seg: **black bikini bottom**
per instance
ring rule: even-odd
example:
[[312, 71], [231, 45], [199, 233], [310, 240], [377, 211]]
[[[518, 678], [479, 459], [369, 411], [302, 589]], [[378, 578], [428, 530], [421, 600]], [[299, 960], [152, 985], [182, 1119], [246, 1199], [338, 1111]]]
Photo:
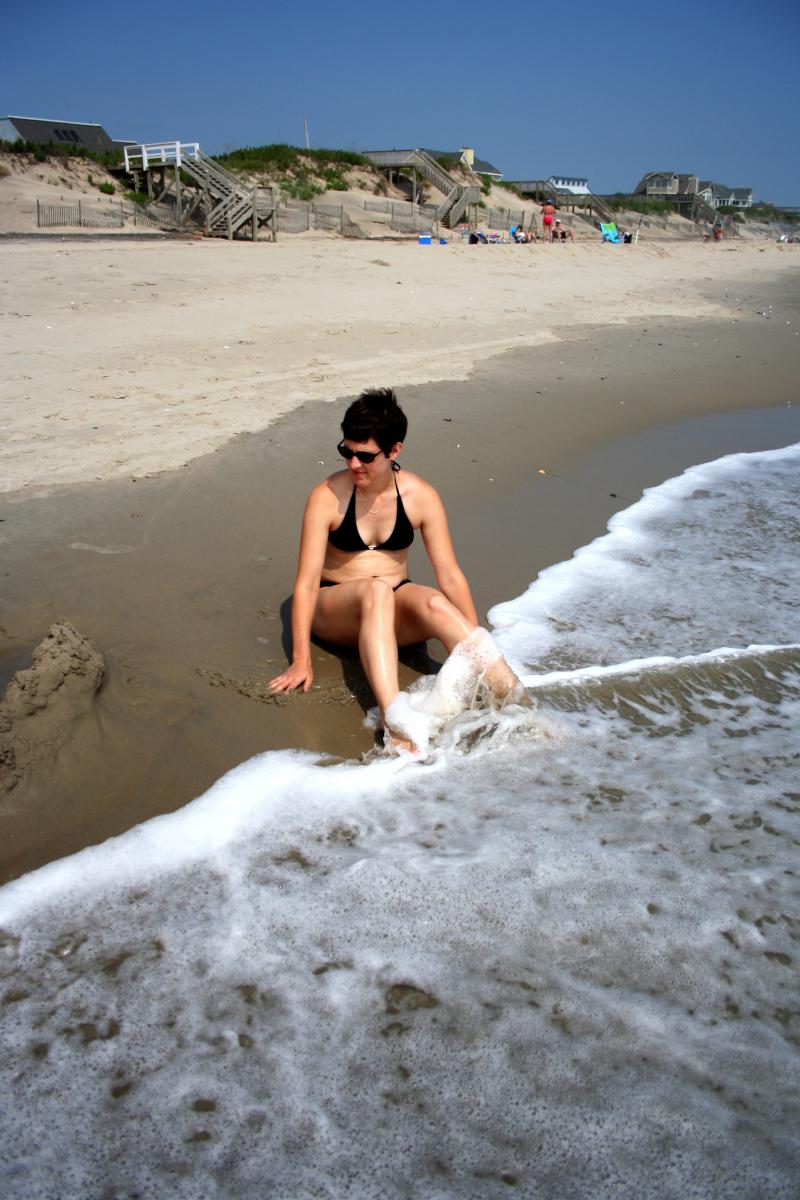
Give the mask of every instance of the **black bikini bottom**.
[[[319, 587], [327, 587], [338, 586], [341, 581], [321, 580]], [[401, 587], [411, 582], [410, 578], [405, 578], [391, 589], [396, 592]]]

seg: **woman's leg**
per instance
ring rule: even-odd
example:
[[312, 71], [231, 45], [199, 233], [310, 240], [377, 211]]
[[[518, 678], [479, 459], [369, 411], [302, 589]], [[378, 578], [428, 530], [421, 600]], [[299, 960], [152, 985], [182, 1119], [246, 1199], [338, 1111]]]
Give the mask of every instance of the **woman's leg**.
[[[408, 583], [396, 593], [396, 629], [398, 646], [435, 638], [441, 641], [449, 653], [459, 644], [475, 632], [476, 628], [438, 589]], [[501, 701], [511, 698], [524, 703], [526, 699], [522, 684], [500, 654], [487, 670], [485, 679], [496, 698]]]
[[408, 645], [436, 638], [442, 642], [449, 653], [476, 628], [441, 592], [431, 587], [410, 583], [401, 587], [395, 595], [395, 627], [398, 646]]
[[383, 715], [387, 706], [399, 691], [397, 640], [395, 630], [395, 594], [389, 584], [379, 579], [365, 579], [341, 584], [320, 590], [312, 627], [315, 635], [325, 640], [341, 645], [357, 646], [367, 678]]

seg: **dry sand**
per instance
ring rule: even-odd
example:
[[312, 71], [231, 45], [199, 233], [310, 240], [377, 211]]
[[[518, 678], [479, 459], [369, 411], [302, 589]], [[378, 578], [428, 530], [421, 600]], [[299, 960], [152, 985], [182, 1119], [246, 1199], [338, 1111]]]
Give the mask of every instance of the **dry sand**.
[[174, 468], [224, 444], [235, 433], [258, 430], [302, 402], [353, 393], [369, 382], [390, 378], [396, 386], [467, 377], [475, 365], [500, 352], [554, 342], [561, 330], [590, 325], [623, 325], [656, 318], [707, 319], [751, 314], [739, 280], [767, 281], [776, 273], [797, 271], [796, 247], [768, 243], [611, 246], [601, 244], [473, 247], [317, 240], [251, 244], [214, 241], [125, 243], [49, 241], [4, 243], [0, 257], [0, 343], [5, 361], [0, 489], [8, 490], [136, 476]]
[[[440, 487], [479, 610], [520, 591], [546, 566], [602, 532], [611, 513], [635, 500], [642, 489], [704, 458], [798, 440], [797, 369], [800, 322], [795, 248], [772, 245], [440, 247], [313, 240], [266, 244], [65, 242], [1, 244], [4, 433], [0, 461], [0, 537], [5, 585], [0, 609], [0, 686], [31, 665], [31, 655], [55, 621], [67, 620], [80, 636], [59, 625], [40, 654], [41, 678], [23, 677], [0, 710], [2, 879], [187, 802], [231, 766], [262, 750], [286, 745], [357, 756], [372, 744], [360, 721], [369, 698], [356, 662], [324, 649], [316, 650], [317, 686], [309, 696], [270, 701], [263, 686], [285, 654], [284, 632], [303, 497], [314, 481], [332, 468], [343, 396], [376, 383], [396, 386], [412, 421], [405, 460]], [[417, 552], [411, 572], [424, 581], [427, 567]], [[96, 694], [98, 660], [106, 672]]]

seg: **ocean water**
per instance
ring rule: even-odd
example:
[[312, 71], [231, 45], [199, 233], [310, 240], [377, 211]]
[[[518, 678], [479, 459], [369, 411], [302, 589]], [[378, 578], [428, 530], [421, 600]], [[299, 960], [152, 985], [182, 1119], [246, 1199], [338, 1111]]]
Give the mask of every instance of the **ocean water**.
[[613, 518], [607, 534], [491, 612], [496, 639], [524, 678], [537, 710], [470, 711], [446, 725], [428, 760], [334, 764], [295, 751], [267, 753], [240, 766], [189, 807], [24, 877], [1, 890], [0, 1195], [28, 1200], [80, 1198], [353, 1197], [794, 1198], [800, 1190], [800, 758], [799, 499], [800, 445], [780, 451], [727, 457], [668, 481]]

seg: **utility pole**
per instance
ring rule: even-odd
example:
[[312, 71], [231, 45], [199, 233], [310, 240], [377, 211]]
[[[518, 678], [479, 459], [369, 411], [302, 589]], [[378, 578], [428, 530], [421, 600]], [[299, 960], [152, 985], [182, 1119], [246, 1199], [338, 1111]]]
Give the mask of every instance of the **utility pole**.
[[304, 120], [305, 146], [306, 150], [310, 149], [309, 129], [307, 120]]

